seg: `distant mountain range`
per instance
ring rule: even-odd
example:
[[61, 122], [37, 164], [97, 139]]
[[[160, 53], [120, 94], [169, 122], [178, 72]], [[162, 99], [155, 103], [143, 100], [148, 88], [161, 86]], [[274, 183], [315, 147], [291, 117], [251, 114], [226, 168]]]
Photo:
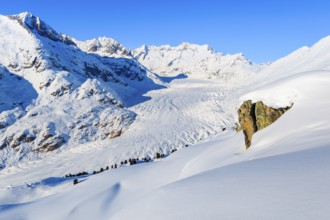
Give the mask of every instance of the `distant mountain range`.
[[243, 54], [226, 55], [217, 52], [208, 45], [199, 45], [187, 43], [183, 43], [176, 47], [172, 47], [168, 45], [160, 46], [146, 46], [144, 45], [132, 51], [134, 57], [151, 71], [159, 74], [163, 76], [174, 76], [180, 74], [185, 74], [192, 78], [218, 80], [225, 83], [241, 83], [267, 66], [266, 64], [253, 64], [252, 62], [245, 58]]

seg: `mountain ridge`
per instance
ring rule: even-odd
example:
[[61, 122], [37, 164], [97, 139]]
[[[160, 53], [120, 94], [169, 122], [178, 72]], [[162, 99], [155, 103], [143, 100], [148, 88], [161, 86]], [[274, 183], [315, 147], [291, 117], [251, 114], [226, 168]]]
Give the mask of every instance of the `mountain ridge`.
[[230, 55], [217, 52], [208, 45], [200, 45], [184, 42], [175, 47], [169, 45], [155, 46], [149, 46], [143, 45], [136, 49], [132, 50], [132, 53], [135, 58], [153, 72], [160, 74], [162, 76], [173, 76], [181, 74], [185, 74], [192, 78], [217, 80], [221, 82], [228, 83], [243, 82], [266, 66], [265, 64], [258, 65], [251, 62], [241, 53]]
[[[147, 90], [162, 88], [161, 81], [135, 60], [124, 57], [111, 58], [87, 53], [79, 49], [71, 39], [57, 32], [39, 18], [26, 12], [21, 14], [10, 16], [0, 16], [0, 46], [5, 49], [0, 51], [0, 63], [6, 68], [1, 71], [6, 75], [13, 75], [12, 79], [20, 78], [33, 86], [23, 86], [27, 93], [36, 93], [32, 100], [20, 100], [23, 96], [16, 96], [13, 90], [6, 90], [1, 93], [12, 94], [13, 100], [7, 100], [5, 111], [0, 112], [1, 133], [0, 144], [0, 162], [3, 166], [16, 164], [21, 160], [42, 157], [42, 152], [56, 151], [61, 148], [91, 141], [117, 137], [127, 130], [135, 119], [136, 114], [126, 108], [125, 99]], [[7, 106], [11, 103], [29, 102], [29, 105]], [[1, 83], [9, 83], [6, 76]]]

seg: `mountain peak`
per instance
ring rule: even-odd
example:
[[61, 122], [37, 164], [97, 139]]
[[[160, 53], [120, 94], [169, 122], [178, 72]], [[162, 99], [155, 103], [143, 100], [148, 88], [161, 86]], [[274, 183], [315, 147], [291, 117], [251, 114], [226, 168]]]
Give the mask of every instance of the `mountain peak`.
[[27, 12], [23, 12], [12, 16], [16, 16], [20, 18], [22, 19], [20, 20], [25, 20], [29, 18], [35, 17], [37, 16], [34, 16], [31, 12], [25, 11]]
[[78, 47], [82, 49], [84, 51], [98, 54], [102, 56], [111, 57], [122, 57], [131, 58], [132, 56], [129, 50], [123, 46], [120, 42], [115, 39], [107, 37], [99, 37], [90, 40], [82, 41], [74, 40]]
[[38, 19], [39, 21], [39, 17], [34, 16], [31, 12], [24, 12], [20, 13], [16, 15], [12, 15], [11, 17], [14, 17], [21, 21], [23, 23], [31, 27], [32, 29], [33, 24], [33, 20], [37, 20]]
[[175, 48], [182, 50], [186, 50], [190, 49], [191, 50], [196, 50], [200, 49], [212, 52], [215, 52], [214, 49], [209, 46], [210, 45], [205, 44], [203, 45], [195, 44], [187, 42], [183, 42], [178, 46]]
[[32, 13], [28, 12], [24, 12], [22, 13], [10, 16], [9, 17], [13, 19], [18, 21], [21, 25], [22, 26], [27, 29], [31, 31], [33, 31], [39, 28], [40, 28], [41, 25], [44, 25], [50, 28], [50, 27], [43, 22], [39, 17], [33, 15]]
[[20, 25], [31, 33], [39, 35], [43, 37], [45, 37], [53, 41], [57, 42], [59, 41], [69, 45], [74, 45], [74, 43], [66, 38], [64, 39], [62, 35], [57, 32], [51, 27], [43, 21], [38, 17], [29, 12], [25, 12], [7, 17], [17, 21]]

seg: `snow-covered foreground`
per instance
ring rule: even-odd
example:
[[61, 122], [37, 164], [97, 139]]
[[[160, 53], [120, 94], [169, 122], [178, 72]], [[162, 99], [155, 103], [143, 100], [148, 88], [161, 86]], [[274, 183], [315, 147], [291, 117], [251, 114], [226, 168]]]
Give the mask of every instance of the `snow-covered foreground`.
[[[1, 178], [7, 183], [12, 182], [13, 186], [2, 186], [0, 193], [0, 219], [170, 219], [330, 219], [328, 205], [330, 201], [330, 192], [328, 188], [330, 181], [330, 101], [327, 97], [330, 91], [330, 71], [315, 71], [294, 75], [274, 82], [244, 96], [241, 100], [246, 99], [258, 100], [264, 97], [267, 104], [274, 106], [294, 102], [293, 107], [272, 125], [255, 134], [251, 148], [245, 151], [243, 134], [228, 130], [216, 137], [176, 152], [167, 158], [151, 163], [146, 163], [104, 172], [100, 174], [81, 178], [79, 184], [73, 186], [71, 178], [58, 178], [56, 168], [62, 169], [66, 161], [65, 157], [61, 163], [44, 162], [30, 172], [20, 172], [15, 176], [7, 175]], [[21, 175], [24, 180], [33, 177], [46, 177], [43, 181], [32, 184], [19, 184]], [[92, 163], [98, 160], [99, 155], [95, 153], [90, 158], [86, 157], [84, 163]], [[170, 107], [184, 110], [182, 100], [177, 104], [175, 100]], [[176, 133], [179, 127], [168, 127]], [[144, 102], [145, 109], [148, 109], [148, 102]]]

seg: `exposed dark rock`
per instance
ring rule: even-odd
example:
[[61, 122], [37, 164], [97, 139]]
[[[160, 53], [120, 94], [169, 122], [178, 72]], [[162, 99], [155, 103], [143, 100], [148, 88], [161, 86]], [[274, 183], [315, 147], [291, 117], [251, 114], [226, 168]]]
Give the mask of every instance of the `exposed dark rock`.
[[78, 127], [76, 128], [79, 130], [83, 129], [92, 125], [88, 124], [83, 124]]
[[8, 126], [8, 123], [2, 122], [0, 122], [0, 129], [2, 129]]
[[73, 181], [73, 185], [79, 184], [78, 183], [78, 179], [74, 179]]
[[29, 64], [27, 64], [22, 68], [27, 69], [32, 68], [34, 65], [35, 67], [35, 65], [37, 61], [37, 57], [34, 57]]
[[34, 112], [36, 113], [32, 113], [28, 116], [30, 117], [34, 117], [38, 115], [38, 112]]
[[19, 22], [20, 25], [24, 27], [27, 31], [31, 32], [35, 32], [39, 34], [39, 35], [47, 38], [53, 41], [58, 42], [63, 42], [64, 44], [71, 45], [76, 45], [68, 36], [62, 35], [61, 35], [43, 21], [38, 17], [34, 16], [30, 13], [26, 13], [25, 16], [19, 15], [13, 16], [9, 16], [9, 18], [13, 19]]
[[87, 75], [92, 78], [95, 77], [96, 77], [102, 74], [102, 72], [97, 66], [86, 63], [84, 63], [84, 70]]
[[176, 149], [172, 149], [171, 152], [172, 153], [176, 152], [178, 150]]
[[24, 133], [20, 135], [14, 139], [10, 146], [13, 148], [15, 148], [21, 144], [24, 143], [29, 143], [33, 142], [36, 138], [33, 134], [28, 133]]
[[[112, 58], [107, 60], [107, 63], [104, 64], [108, 64], [117, 76], [122, 76], [131, 80], [136, 80], [141, 81], [144, 79], [142, 75], [136, 73], [138, 72], [142, 72], [145, 74], [146, 74], [146, 70], [138, 66], [135, 60], [126, 59], [122, 58], [115, 58], [117, 59]], [[112, 60], [112, 62], [108, 62], [110, 60]]]
[[8, 146], [9, 144], [6, 139], [1, 143], [0, 144], [0, 150], [2, 150]]
[[56, 96], [58, 97], [63, 95], [69, 93], [71, 89], [73, 84], [71, 82], [70, 84], [64, 85], [63, 85], [58, 89], [55, 91], [51, 93], [51, 95]]
[[51, 138], [47, 138], [46, 140], [39, 142], [39, 146], [37, 150], [37, 151], [41, 151], [46, 152], [55, 150], [60, 147], [65, 143], [65, 138], [61, 136], [55, 135], [57, 136], [52, 136]]
[[244, 102], [238, 110], [239, 124], [236, 129], [238, 131], [243, 130], [245, 138], [245, 143], [247, 150], [251, 145], [252, 138], [253, 134], [262, 129], [268, 126], [277, 120], [282, 115], [293, 106], [282, 108], [276, 109], [268, 106], [261, 102], [261, 101], [254, 103], [250, 100]]
[[66, 35], [62, 35], [61, 38], [62, 36], [62, 41], [64, 44], [69, 45], [76, 46], [76, 45], [71, 39], [71, 38]]
[[84, 63], [84, 67], [85, 77], [89, 78], [93, 78], [98, 77], [102, 79], [102, 80], [106, 82], [111, 81], [117, 83], [121, 83], [118, 78], [115, 78], [111, 72], [111, 71], [106, 70], [102, 70], [99, 68], [94, 64]]
[[7, 147], [11, 146], [11, 142], [13, 141], [14, 137], [14, 135], [10, 135], [12, 136], [8, 136], [3, 139], [1, 143], [0, 141], [0, 150], [1, 150]]
[[109, 138], [113, 138], [118, 137], [122, 134], [122, 130], [113, 130], [111, 131], [110, 131], [109, 135], [108, 133]]

